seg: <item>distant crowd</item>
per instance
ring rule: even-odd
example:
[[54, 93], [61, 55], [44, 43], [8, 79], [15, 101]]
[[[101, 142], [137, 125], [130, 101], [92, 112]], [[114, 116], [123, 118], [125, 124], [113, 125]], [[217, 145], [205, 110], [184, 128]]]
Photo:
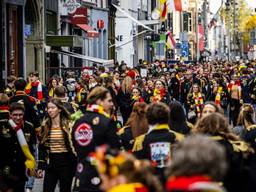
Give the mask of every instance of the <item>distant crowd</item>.
[[164, 61], [157, 60], [151, 64], [145, 61], [135, 68], [128, 68], [126, 64], [122, 63], [113, 68], [97, 67], [82, 68], [80, 75], [68, 70], [64, 76], [54, 75], [46, 83], [40, 82], [39, 72], [31, 72], [26, 79], [19, 77], [11, 76], [7, 77], [7, 85], [0, 95], [0, 151], [2, 155], [0, 162], [0, 192], [10, 192], [33, 191], [35, 178], [44, 178], [43, 192], [53, 192], [58, 184], [61, 192], [75, 191], [144, 192], [163, 191], [172, 192], [205, 191], [220, 192], [225, 191], [238, 192], [256, 191], [256, 120], [255, 116], [256, 102], [256, 61], [242, 61], [236, 62], [216, 61], [193, 64], [185, 64], [181, 62], [169, 65]]

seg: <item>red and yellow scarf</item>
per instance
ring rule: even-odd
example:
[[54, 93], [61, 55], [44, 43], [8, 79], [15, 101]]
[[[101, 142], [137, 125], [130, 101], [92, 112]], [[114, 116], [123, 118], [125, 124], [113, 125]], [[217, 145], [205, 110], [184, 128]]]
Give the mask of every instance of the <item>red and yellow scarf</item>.
[[196, 110], [199, 114], [201, 112], [201, 108], [203, 108], [204, 103], [203, 98], [200, 92], [199, 93], [195, 94], [197, 93], [193, 93], [193, 96], [196, 108]]
[[217, 93], [216, 92], [215, 102], [217, 106], [220, 106], [221, 101], [220, 103], [221, 99], [221, 95], [223, 91], [223, 88], [220, 86], [218, 86]]
[[40, 81], [36, 81], [38, 82], [30, 82], [26, 85], [25, 92], [26, 94], [30, 95], [32, 87], [37, 87], [37, 99], [41, 101], [43, 100], [42, 84]]
[[130, 183], [128, 184], [124, 184], [118, 185], [109, 190], [108, 192], [149, 192], [149, 191], [145, 186], [140, 183]]
[[164, 97], [166, 93], [164, 88], [160, 90], [156, 89], [154, 89], [153, 96], [151, 99], [151, 102], [158, 102], [162, 101], [162, 100]]
[[94, 104], [90, 105], [88, 105], [86, 111], [98, 113], [103, 115], [109, 118], [110, 118], [110, 114], [109, 114], [106, 112], [104, 110], [102, 106]]
[[9, 106], [7, 105], [4, 105], [0, 106], [0, 113], [9, 113]]

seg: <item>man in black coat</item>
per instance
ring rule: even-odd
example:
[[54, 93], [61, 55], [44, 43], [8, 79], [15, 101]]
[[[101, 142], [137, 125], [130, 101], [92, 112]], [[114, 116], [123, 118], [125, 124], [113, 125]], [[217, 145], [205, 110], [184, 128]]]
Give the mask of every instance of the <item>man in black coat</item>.
[[[27, 179], [25, 163], [26, 160], [24, 152], [22, 150], [21, 145], [17, 138], [17, 129], [12, 127], [9, 123], [9, 119], [0, 119], [0, 150], [1, 154], [0, 163], [0, 177], [4, 179], [0, 183], [4, 184], [3, 188], [10, 189], [10, 187], [14, 191], [24, 191], [25, 183]], [[24, 116], [24, 105], [17, 103], [12, 103], [10, 106], [10, 117], [18, 127], [22, 130], [29, 148], [30, 154], [34, 154], [34, 148], [36, 144], [36, 136], [34, 128], [32, 124], [28, 122], [23, 120]], [[2, 191], [1, 187], [0, 191]]]
[[14, 96], [10, 98], [10, 103], [18, 102], [22, 102], [23, 103], [25, 108], [24, 119], [27, 121], [32, 123], [35, 129], [39, 128], [40, 126], [40, 121], [38, 116], [36, 112], [36, 100], [34, 97], [30, 96], [29, 96], [25, 93], [26, 81], [22, 78], [20, 78], [16, 80], [14, 84], [15, 86], [16, 91]]

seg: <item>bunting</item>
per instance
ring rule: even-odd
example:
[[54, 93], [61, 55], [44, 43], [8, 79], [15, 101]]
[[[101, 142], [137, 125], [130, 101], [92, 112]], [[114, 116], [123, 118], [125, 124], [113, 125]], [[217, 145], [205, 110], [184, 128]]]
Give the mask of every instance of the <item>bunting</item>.
[[167, 16], [167, 0], [159, 0], [160, 10], [159, 8], [160, 12], [160, 19], [163, 21], [165, 21]]
[[175, 10], [181, 12], [182, 10], [182, 0], [174, 0]]
[[168, 6], [168, 11], [171, 12], [179, 11], [180, 12], [185, 8], [187, 11], [188, 7], [188, 0], [168, 0], [167, 5], [168, 5], [167, 8]]
[[167, 37], [166, 45], [168, 49], [175, 49], [176, 45], [175, 41], [170, 31], [169, 31], [166, 33]]

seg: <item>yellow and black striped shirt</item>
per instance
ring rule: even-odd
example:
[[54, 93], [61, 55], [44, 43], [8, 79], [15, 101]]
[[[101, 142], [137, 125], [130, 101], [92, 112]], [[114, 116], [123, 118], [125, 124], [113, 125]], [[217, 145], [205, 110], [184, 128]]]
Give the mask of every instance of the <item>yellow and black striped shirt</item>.
[[50, 152], [51, 153], [61, 153], [68, 152], [68, 151], [66, 147], [64, 139], [64, 135], [63, 130], [59, 127], [57, 128], [51, 128], [49, 136]]

